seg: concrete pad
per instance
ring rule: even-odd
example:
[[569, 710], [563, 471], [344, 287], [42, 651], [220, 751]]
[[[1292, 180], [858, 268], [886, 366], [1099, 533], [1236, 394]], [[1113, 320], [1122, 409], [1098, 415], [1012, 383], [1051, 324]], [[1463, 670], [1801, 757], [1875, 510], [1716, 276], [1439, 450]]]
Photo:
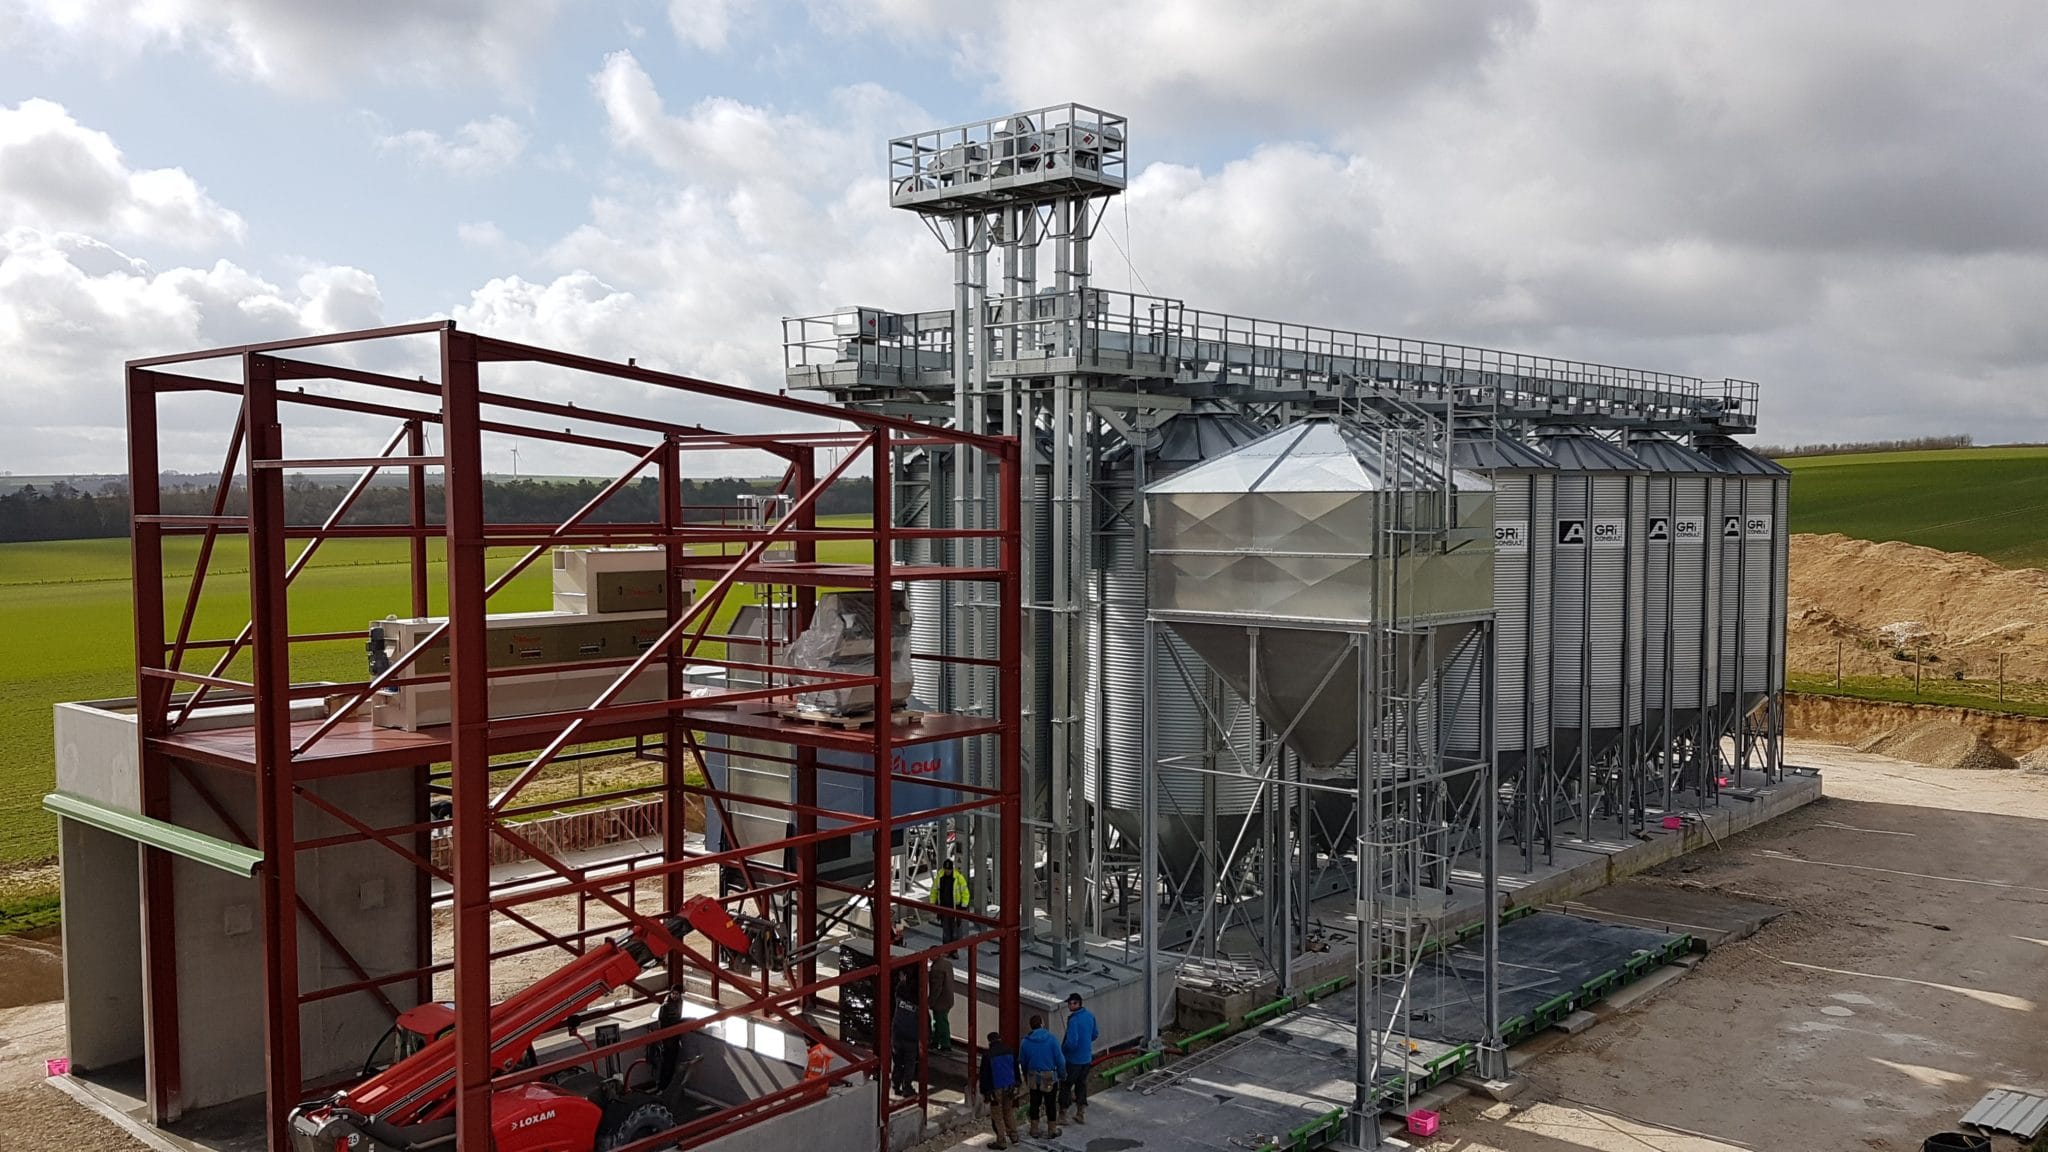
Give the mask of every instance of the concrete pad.
[[1475, 1076], [1460, 1076], [1453, 1083], [1498, 1102], [1510, 1101], [1520, 1096], [1527, 1084], [1526, 1079], [1510, 1075], [1507, 1079], [1492, 1079]]
[[1551, 1027], [1568, 1035], [1575, 1035], [1591, 1027], [1599, 1019], [1592, 1012], [1577, 1009]]
[[1564, 903], [1564, 910], [1588, 917], [1695, 936], [1710, 950], [1731, 941], [1746, 938], [1786, 910], [1775, 905], [1732, 897], [1699, 887], [1682, 887], [1642, 880], [1631, 880], [1586, 893]]
[[1636, 982], [1619, 989], [1594, 1006], [1593, 1011], [1601, 1020], [1628, 1011], [1652, 998], [1660, 991], [1689, 973], [1685, 968], [1664, 967]]

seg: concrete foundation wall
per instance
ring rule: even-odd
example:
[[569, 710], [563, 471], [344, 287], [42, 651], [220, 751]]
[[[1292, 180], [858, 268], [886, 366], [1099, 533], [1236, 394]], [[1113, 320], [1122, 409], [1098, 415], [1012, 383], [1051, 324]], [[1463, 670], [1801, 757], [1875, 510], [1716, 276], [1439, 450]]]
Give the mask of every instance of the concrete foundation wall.
[[90, 1072], [142, 1057], [144, 1048], [141, 954], [140, 850], [133, 841], [71, 820], [59, 820], [60, 873], [63, 905], [65, 1006], [69, 1056], [76, 1070]]
[[703, 1147], [719, 1152], [876, 1152], [876, 1083], [863, 1081], [833, 1088], [825, 1098], [757, 1123]]
[[140, 812], [137, 721], [133, 713], [84, 703], [64, 703], [53, 706], [56, 790], [70, 792], [126, 811]]
[[[182, 858], [173, 865], [182, 1102], [186, 1110], [227, 1102], [264, 1091], [262, 959], [265, 938], [257, 883]], [[419, 893], [414, 869], [398, 855], [374, 843], [302, 851], [297, 858], [299, 894], [372, 977], [413, 966]], [[307, 1079], [357, 1068], [391, 1023], [388, 1012], [367, 992], [306, 1004], [301, 1015], [301, 1058]], [[407, 824], [413, 820], [413, 778], [409, 770], [318, 781], [308, 786], [375, 828]], [[299, 978], [303, 992], [356, 981], [358, 977], [300, 916], [298, 920]], [[192, 772], [241, 830], [253, 836], [256, 825], [254, 782], [246, 774], [197, 766]], [[173, 776], [172, 817], [177, 824], [231, 841], [239, 838], [182, 777]], [[346, 831], [346, 827], [303, 802], [297, 809], [297, 838], [303, 840]], [[401, 1009], [415, 1002], [409, 981], [384, 990]]]

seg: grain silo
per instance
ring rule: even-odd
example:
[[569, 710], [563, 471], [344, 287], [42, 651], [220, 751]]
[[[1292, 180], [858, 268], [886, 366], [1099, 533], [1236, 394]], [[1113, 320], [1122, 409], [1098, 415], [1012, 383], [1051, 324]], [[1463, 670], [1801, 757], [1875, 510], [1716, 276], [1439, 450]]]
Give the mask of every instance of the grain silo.
[[1719, 611], [1718, 520], [1723, 473], [1711, 461], [1660, 432], [1640, 432], [1630, 436], [1628, 449], [1648, 470], [1645, 575], [1645, 714], [1642, 756], [1655, 762], [1664, 778], [1656, 791], [1668, 799], [1668, 788], [1697, 782], [1713, 737], [1708, 716], [1715, 699]]
[[1590, 820], [1608, 798], [1616, 815], [1641, 801], [1632, 781], [1644, 710], [1644, 566], [1646, 523], [1646, 469], [1630, 453], [1583, 428], [1540, 428], [1538, 445], [1557, 464], [1555, 507], [1551, 525], [1553, 552], [1552, 619], [1553, 765], [1558, 774], [1577, 774], [1582, 835], [1590, 835]]
[[[1462, 429], [1452, 451], [1457, 466], [1490, 477], [1494, 491], [1493, 548], [1493, 672], [1495, 743], [1501, 780], [1515, 790], [1517, 821], [1516, 841], [1528, 848], [1548, 830], [1537, 826], [1548, 784], [1552, 729], [1551, 642], [1556, 466], [1547, 456], [1502, 435], [1490, 424]], [[1486, 709], [1479, 639], [1464, 643], [1443, 674], [1439, 693], [1445, 751], [1453, 757], [1468, 758], [1484, 754], [1480, 718]]]
[[[1136, 527], [1141, 508], [1135, 486], [1137, 455], [1128, 445], [1106, 457], [1097, 496], [1104, 526], [1097, 547], [1096, 599], [1097, 641], [1092, 647], [1100, 681], [1088, 695], [1085, 722], [1088, 770], [1083, 780], [1086, 798], [1123, 836], [1138, 837], [1144, 762], [1137, 738], [1145, 718], [1145, 643], [1148, 602], [1146, 568]], [[1191, 769], [1194, 764], [1214, 766], [1217, 741], [1205, 716], [1203, 698], [1227, 723], [1248, 721], [1242, 701], [1219, 683], [1181, 639], [1160, 629], [1153, 671], [1154, 759], [1159, 763], [1161, 859], [1178, 875], [1198, 851], [1204, 821], [1214, 816], [1232, 834], [1258, 802], [1257, 784]], [[1264, 432], [1237, 414], [1217, 408], [1193, 410], [1170, 418], [1153, 431], [1143, 459], [1145, 482], [1166, 478], [1259, 438]]]
[[1699, 452], [1724, 472], [1718, 538], [1721, 546], [1720, 733], [1735, 739], [1738, 764], [1776, 771], [1781, 717], [1751, 718], [1765, 704], [1777, 705], [1784, 685], [1788, 529], [1786, 519], [1790, 472], [1725, 436], [1700, 436], [1694, 442]]

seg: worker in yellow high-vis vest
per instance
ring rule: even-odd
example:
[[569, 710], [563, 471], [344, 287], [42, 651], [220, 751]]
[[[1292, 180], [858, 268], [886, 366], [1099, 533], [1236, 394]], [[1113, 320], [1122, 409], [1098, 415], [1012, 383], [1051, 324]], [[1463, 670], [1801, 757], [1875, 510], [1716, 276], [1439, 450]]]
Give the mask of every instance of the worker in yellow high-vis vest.
[[962, 933], [963, 918], [949, 913], [954, 910], [964, 910], [971, 907], [971, 895], [967, 879], [956, 867], [950, 856], [941, 866], [933, 878], [928, 899], [930, 903], [948, 911], [941, 913], [939, 918], [944, 942], [950, 944], [956, 941]]

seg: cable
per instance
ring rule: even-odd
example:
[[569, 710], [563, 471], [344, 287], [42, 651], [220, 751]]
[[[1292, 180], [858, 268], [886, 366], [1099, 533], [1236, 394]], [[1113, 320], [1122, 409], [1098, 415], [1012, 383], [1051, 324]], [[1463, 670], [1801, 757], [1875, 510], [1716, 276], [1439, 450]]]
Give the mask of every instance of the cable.
[[[1147, 295], [1152, 294], [1149, 285], [1137, 271], [1123, 243], [1116, 238], [1113, 229], [1105, 233], [1111, 240], [1126, 263], [1127, 269], [1139, 286], [1145, 287]], [[1125, 232], [1128, 238], [1130, 227], [1129, 222], [1128, 201], [1123, 202]], [[1130, 284], [1127, 280], [1127, 292]]]

